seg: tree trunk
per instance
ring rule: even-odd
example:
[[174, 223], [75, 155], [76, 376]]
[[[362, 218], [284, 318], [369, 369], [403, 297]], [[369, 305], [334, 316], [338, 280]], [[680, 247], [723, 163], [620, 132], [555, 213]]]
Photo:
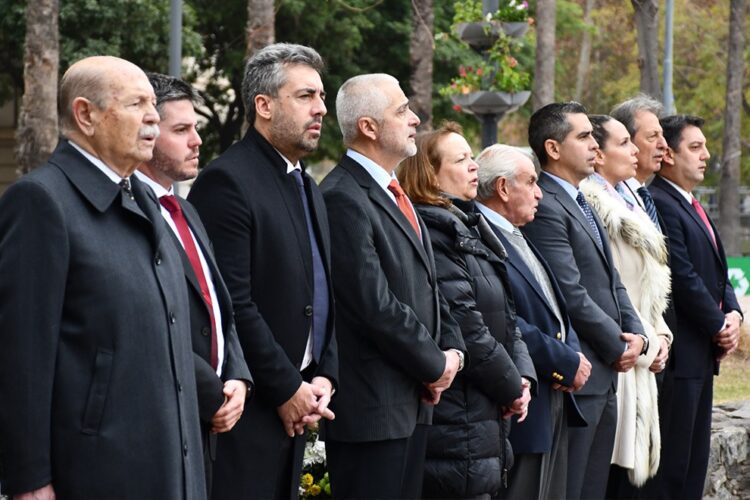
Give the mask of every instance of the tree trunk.
[[638, 65], [640, 69], [640, 90], [656, 99], [661, 101], [661, 89], [659, 84], [658, 61], [658, 28], [659, 24], [658, 17], [658, 0], [631, 0], [635, 11], [635, 21], [637, 33], [638, 53]]
[[247, 7], [248, 19], [246, 29], [246, 43], [247, 45], [246, 56], [249, 57], [259, 50], [275, 42], [275, 13], [273, 0], [248, 0]]
[[727, 74], [726, 105], [724, 123], [723, 150], [721, 169], [719, 207], [719, 229], [727, 255], [740, 255], [740, 235], [738, 230], [740, 226], [739, 195], [741, 147], [740, 143], [743, 71], [744, 22], [746, 6], [744, 0], [731, 0], [730, 7], [729, 35], [727, 59]]
[[586, 27], [583, 34], [577, 69], [575, 91], [574, 96], [574, 100], [581, 101], [584, 93], [587, 88], [587, 80], [590, 64], [590, 60], [592, 45], [592, 34], [591, 29], [593, 29], [592, 21], [591, 17], [595, 2], [594, 0], [586, 0], [584, 15], [584, 23]]
[[432, 130], [432, 99], [434, 42], [433, 35], [434, 17], [433, 0], [412, 0], [413, 9], [412, 32], [410, 43], [410, 63], [412, 71], [410, 82], [411, 92], [410, 107], [418, 116], [421, 122], [419, 130], [424, 131]]
[[556, 19], [556, 0], [538, 0], [536, 10], [537, 42], [534, 80], [532, 92], [532, 106], [534, 111], [554, 101], [555, 79], [555, 41]]
[[26, 7], [26, 29], [24, 59], [24, 90], [17, 132], [16, 160], [19, 166], [19, 173], [26, 173], [45, 162], [54, 150], [58, 141], [57, 95], [59, 59], [58, 0], [29, 0]]

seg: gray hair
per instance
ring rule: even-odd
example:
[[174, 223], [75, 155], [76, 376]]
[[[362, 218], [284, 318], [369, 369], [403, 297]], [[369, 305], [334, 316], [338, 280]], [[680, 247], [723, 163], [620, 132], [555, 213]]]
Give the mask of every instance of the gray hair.
[[348, 79], [339, 89], [336, 100], [337, 120], [343, 136], [344, 145], [349, 146], [356, 140], [359, 132], [357, 123], [360, 118], [367, 117], [374, 119], [377, 123], [382, 123], [385, 109], [391, 104], [382, 87], [385, 82], [399, 84], [398, 80], [390, 75], [382, 73], [359, 75]]
[[481, 201], [494, 197], [497, 180], [502, 177], [507, 179], [510, 183], [514, 182], [518, 167], [517, 156], [520, 154], [528, 158], [534, 163], [534, 159], [527, 148], [523, 148], [501, 144], [494, 144], [484, 149], [475, 160], [478, 165], [478, 182], [477, 199]]
[[260, 95], [266, 95], [277, 98], [279, 89], [286, 84], [286, 67], [292, 65], [303, 65], [308, 66], [321, 74], [324, 69], [324, 63], [317, 51], [309, 47], [295, 44], [283, 43], [276, 43], [265, 47], [254, 54], [246, 63], [242, 85], [242, 97], [246, 112], [246, 118], [250, 126], [254, 126], [255, 116], [255, 96]]
[[163, 120], [163, 107], [166, 102], [184, 100], [188, 100], [195, 106], [200, 105], [204, 102], [197, 92], [192, 86], [180, 79], [172, 76], [156, 73], [147, 73], [147, 77], [154, 90], [156, 97], [156, 105], [159, 115]]
[[653, 113], [657, 118], [661, 118], [664, 111], [662, 103], [647, 94], [641, 93], [619, 104], [609, 113], [611, 117], [621, 122], [625, 126], [631, 137], [633, 137], [637, 131], [635, 125], [635, 117], [637, 113], [643, 111]]

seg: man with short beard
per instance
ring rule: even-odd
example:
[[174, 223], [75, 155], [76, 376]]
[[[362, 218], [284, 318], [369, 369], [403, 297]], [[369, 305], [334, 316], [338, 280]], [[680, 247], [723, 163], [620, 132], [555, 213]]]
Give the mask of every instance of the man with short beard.
[[180, 259], [152, 192], [131, 175], [140, 164], [151, 159], [159, 121], [152, 87], [142, 70], [128, 61], [101, 55], [80, 60], [69, 68], [60, 82], [60, 116], [63, 138], [48, 162], [13, 184], [0, 200], [0, 402], [0, 428], [5, 492], [17, 499], [83, 499], [124, 498], [201, 499], [206, 497], [186, 286]]
[[432, 420], [432, 409], [462, 366], [465, 348], [462, 335], [439, 292], [429, 233], [395, 178], [394, 169], [402, 160], [416, 154], [415, 134], [419, 123], [396, 79], [385, 73], [355, 76], [342, 85], [336, 99], [337, 117], [348, 151], [322, 184], [331, 225], [333, 273], [338, 312], [336, 326], [340, 349], [341, 382], [335, 405], [338, 419], [327, 426], [326, 447], [333, 495], [337, 498], [420, 498], [427, 439], [427, 426]]
[[251, 379], [237, 336], [232, 315], [231, 299], [213, 257], [208, 237], [195, 209], [184, 199], [173, 194], [173, 183], [194, 178], [198, 172], [199, 149], [201, 140], [196, 129], [197, 119], [193, 104], [199, 102], [199, 96], [188, 84], [174, 77], [157, 74], [148, 74], [149, 80], [156, 95], [156, 104], [160, 117], [160, 134], [156, 141], [152, 159], [141, 165], [135, 175], [153, 190], [160, 202], [162, 215], [172, 231], [182, 262], [187, 283], [191, 317], [191, 329], [203, 447], [207, 490], [210, 494], [213, 463], [215, 457], [217, 433], [229, 432], [241, 416]]
[[241, 91], [250, 127], [244, 137], [203, 170], [188, 196], [198, 211], [212, 240], [219, 268], [231, 295], [239, 339], [256, 385], [256, 396], [245, 407], [245, 415], [231, 432], [220, 435], [214, 471], [213, 499], [297, 498], [304, 447], [304, 424], [335, 416], [328, 407], [339, 371], [333, 329], [333, 299], [331, 293], [329, 228], [323, 199], [314, 181], [305, 172], [301, 159], [317, 147], [326, 110], [321, 76], [323, 63], [318, 53], [309, 47], [280, 43], [265, 47], [248, 60]]

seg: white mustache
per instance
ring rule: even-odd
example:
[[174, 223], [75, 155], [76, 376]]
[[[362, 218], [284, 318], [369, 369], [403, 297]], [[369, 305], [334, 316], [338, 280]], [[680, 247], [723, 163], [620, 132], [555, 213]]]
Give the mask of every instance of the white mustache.
[[158, 138], [160, 134], [160, 130], [158, 125], [143, 125], [139, 130], [139, 139], [143, 139], [147, 137], [153, 137], [154, 139]]

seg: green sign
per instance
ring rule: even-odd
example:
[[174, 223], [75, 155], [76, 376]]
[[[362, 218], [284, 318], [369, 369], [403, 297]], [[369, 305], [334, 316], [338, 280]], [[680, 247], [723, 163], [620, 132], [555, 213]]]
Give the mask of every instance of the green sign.
[[730, 281], [735, 291], [738, 296], [750, 295], [750, 257], [729, 257], [727, 258], [729, 270], [728, 271]]

